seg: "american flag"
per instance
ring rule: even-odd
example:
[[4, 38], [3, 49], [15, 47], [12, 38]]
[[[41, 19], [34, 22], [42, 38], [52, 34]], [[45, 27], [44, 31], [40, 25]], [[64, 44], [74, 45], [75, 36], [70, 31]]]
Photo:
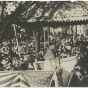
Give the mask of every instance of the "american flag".
[[24, 74], [22, 74], [25, 79], [26, 77], [26, 79], [31, 87], [49, 87], [52, 81], [52, 79], [54, 71], [26, 71], [22, 72]]
[[6, 71], [0, 72], [0, 87], [47, 87], [51, 86], [53, 76], [54, 72], [55, 71], [32, 71], [28, 70], [30, 71]]
[[29, 83], [27, 82], [25, 78], [20, 74], [23, 72], [11, 71], [13, 72], [7, 71], [2, 71], [4, 72], [0, 72], [0, 87], [30, 87]]

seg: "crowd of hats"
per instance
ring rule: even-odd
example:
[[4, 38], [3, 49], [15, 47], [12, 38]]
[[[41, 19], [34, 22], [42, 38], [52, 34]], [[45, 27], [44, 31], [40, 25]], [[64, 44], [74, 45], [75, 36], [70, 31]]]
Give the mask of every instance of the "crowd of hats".
[[[28, 69], [28, 67], [32, 67], [33, 65], [34, 60], [35, 62], [35, 58], [37, 58], [37, 60], [43, 60], [42, 57], [43, 59], [43, 54], [45, 50], [46, 49], [42, 48], [44, 46], [42, 46], [38, 55], [38, 57], [36, 57], [35, 50], [35, 46], [33, 41], [30, 42], [30, 41], [26, 39], [26, 41], [24, 40], [19, 42], [19, 46], [16, 46], [18, 45], [14, 42], [14, 38], [11, 46], [10, 43], [8, 40], [4, 39], [2, 42], [2, 45], [0, 45], [1, 50], [0, 53], [0, 59], [1, 57], [0, 62], [0, 70], [16, 70], [14, 69], [18, 70], [23, 69], [23, 70]], [[18, 53], [18, 48], [16, 47], [19, 47], [19, 51]], [[11, 52], [10, 50], [11, 47]], [[20, 57], [19, 55], [20, 52]], [[18, 63], [18, 67], [17, 65]], [[25, 65], [26, 67], [24, 67]], [[14, 63], [16, 64], [13, 64]]]
[[54, 45], [54, 52], [56, 56], [65, 57], [73, 56], [77, 55], [78, 52], [86, 50], [88, 47], [88, 37], [87, 39], [88, 36], [81, 35], [77, 35], [77, 36], [73, 41], [73, 37], [69, 35], [70, 36], [64, 37], [66, 38], [60, 39], [59, 37], [51, 36], [55, 38], [52, 38], [53, 43], [54, 41], [56, 42], [52, 45]]
[[[14, 60], [18, 62], [21, 62], [26, 64], [25, 59], [24, 61], [25, 57], [25, 55], [30, 64], [33, 65], [33, 63], [35, 60], [36, 58], [37, 60], [38, 61], [44, 61], [44, 58], [43, 57], [46, 52], [47, 46], [44, 50], [44, 47], [41, 47], [42, 45], [40, 47], [40, 51], [38, 55], [37, 57], [35, 53], [34, 43], [32, 42], [28, 42], [30, 41], [22, 42], [26, 44], [19, 43], [20, 51], [21, 56], [19, 58], [19, 53], [17, 51], [17, 45], [15, 44], [13, 44], [11, 48], [12, 48], [12, 51], [10, 51], [9, 42], [6, 40], [2, 42], [2, 45], [0, 45], [1, 48], [0, 55], [1, 53], [0, 58], [1, 58], [0, 61], [2, 65], [1, 66], [1, 68], [4, 63], [4, 65], [7, 67], [7, 66], [11, 67], [12, 61], [13, 63], [13, 58], [15, 58]], [[78, 34], [75, 40], [72, 39], [73, 37], [69, 35], [66, 37], [62, 38], [58, 35], [56, 36], [52, 35], [52, 38], [50, 39], [49, 40], [50, 49], [51, 47], [55, 56], [55, 57], [66, 58], [64, 57], [69, 57], [77, 55], [80, 51], [84, 51], [85, 50], [82, 50], [86, 48], [87, 50], [87, 44], [88, 40], [87, 36], [79, 35]], [[17, 59], [20, 61], [15, 60]], [[10, 64], [8, 65], [7, 65], [5, 64]], [[15, 66], [14, 64], [13, 68]], [[3, 63], [3, 64], [2, 64], [2, 61]]]

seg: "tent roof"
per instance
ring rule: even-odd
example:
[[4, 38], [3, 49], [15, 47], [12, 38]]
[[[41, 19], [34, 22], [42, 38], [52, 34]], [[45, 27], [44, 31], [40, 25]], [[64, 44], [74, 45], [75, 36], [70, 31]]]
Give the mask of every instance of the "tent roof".
[[[55, 2], [56, 1], [52, 2], [24, 2], [23, 4], [19, 5], [19, 8], [18, 8], [10, 15], [12, 19], [13, 18], [15, 20], [20, 21], [31, 23], [32, 22], [56, 22], [60, 21], [58, 22], [62, 21], [60, 22], [73, 21], [84, 20], [88, 19], [88, 10], [87, 12], [88, 7], [88, 3], [83, 1], [79, 2], [73, 2], [67, 1], [63, 2], [61, 1]], [[19, 9], [23, 9], [22, 11]], [[25, 11], [26, 9], [26, 13]], [[12, 17], [16, 17], [14, 18]]]
[[53, 60], [55, 57], [53, 51], [49, 48], [48, 47], [46, 54], [44, 56], [45, 59], [48, 60]]

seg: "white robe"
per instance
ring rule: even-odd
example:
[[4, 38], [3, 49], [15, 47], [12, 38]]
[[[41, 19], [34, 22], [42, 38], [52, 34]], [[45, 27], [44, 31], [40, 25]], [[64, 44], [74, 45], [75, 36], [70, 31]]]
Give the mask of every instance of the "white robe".
[[56, 68], [56, 60], [45, 60], [45, 63], [44, 70], [55, 70]]

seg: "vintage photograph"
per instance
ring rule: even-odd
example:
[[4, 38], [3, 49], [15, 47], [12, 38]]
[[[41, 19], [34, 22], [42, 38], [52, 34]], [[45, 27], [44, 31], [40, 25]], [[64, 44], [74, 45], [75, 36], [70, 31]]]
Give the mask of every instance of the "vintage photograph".
[[75, 2], [67, 1], [0, 1], [0, 87], [88, 87], [88, 1], [73, 1]]

